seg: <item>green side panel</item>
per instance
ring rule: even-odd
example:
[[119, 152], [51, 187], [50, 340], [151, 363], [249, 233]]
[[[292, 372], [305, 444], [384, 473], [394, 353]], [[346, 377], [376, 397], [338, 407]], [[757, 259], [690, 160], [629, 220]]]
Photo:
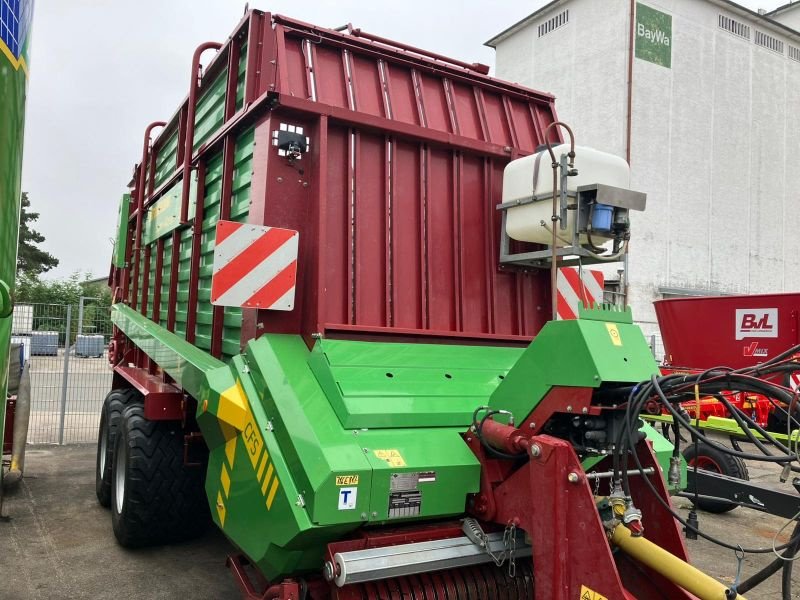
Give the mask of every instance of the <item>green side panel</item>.
[[189, 227], [180, 231], [180, 249], [179, 253], [178, 278], [176, 301], [175, 326], [175, 333], [184, 337], [186, 336], [187, 307], [188, 307], [190, 274], [191, 266], [191, 249], [192, 231]]
[[112, 258], [113, 265], [118, 268], [125, 268], [125, 259], [127, 248], [129, 219], [131, 198], [130, 194], [123, 194], [119, 205], [118, 214], [117, 231]]
[[[222, 181], [222, 155], [218, 154], [208, 161], [206, 172], [204, 214], [202, 229], [200, 266], [199, 272], [198, 303], [196, 340], [197, 346], [210, 350], [211, 344], [212, 306], [210, 300], [211, 278], [212, 274], [216, 228], [219, 218]], [[232, 191], [231, 220], [245, 223], [249, 213], [254, 135], [254, 128], [242, 133], [237, 140], [234, 153], [234, 165]], [[225, 307], [224, 314], [222, 351], [224, 355], [229, 357], [239, 353], [241, 348], [241, 309], [234, 307]]]
[[329, 399], [342, 426], [347, 429], [368, 428], [425, 427], [458, 426], [463, 430], [471, 424], [473, 413], [477, 407], [488, 404], [490, 396], [523, 353], [521, 348], [419, 344], [378, 343], [336, 340], [319, 340], [314, 349], [310, 362], [313, 371]]
[[160, 298], [159, 323], [162, 327], [167, 327], [167, 321], [169, 305], [169, 293], [171, 278], [172, 250], [173, 243], [171, 237], [167, 237], [164, 241], [162, 277]]
[[163, 184], [177, 169], [178, 132], [176, 129], [166, 140], [157, 153], [154, 183], [156, 188]]
[[155, 243], [150, 245], [150, 263], [148, 277], [148, 303], [146, 309], [146, 315], [153, 315], [153, 305], [155, 293], [156, 267], [157, 248]]
[[244, 104], [246, 70], [248, 49], [248, 44], [245, 43], [240, 50], [240, 56], [238, 68], [238, 74], [236, 96], [236, 111], [240, 110]]
[[177, 383], [195, 398], [201, 398], [206, 372], [224, 366], [222, 362], [190, 344], [180, 337], [166, 330], [122, 303], [111, 306], [111, 316], [112, 322], [174, 379]]
[[[342, 427], [329, 399], [309, 365], [311, 354], [301, 336], [268, 334], [248, 344], [244, 355], [234, 357], [227, 368], [207, 373], [208, 388], [204, 389], [197, 419], [212, 453], [206, 486], [215, 522], [269, 578], [321, 567], [324, 545], [363, 525], [391, 525], [409, 519], [438, 519], [464, 514], [467, 496], [479, 489], [480, 465], [462, 438], [465, 427], [442, 427], [352, 430]], [[413, 495], [418, 509], [390, 512], [390, 500], [396, 502]], [[387, 344], [375, 345], [390, 357]], [[484, 348], [487, 354], [503, 349]], [[391, 403], [384, 412], [394, 412]]]
[[12, 38], [9, 29], [0, 30], [0, 289], [0, 364], [0, 447], [2, 447], [4, 427], [10, 339], [12, 320], [10, 314], [15, 282], [21, 191], [21, 177], [26, 94], [27, 88], [29, 58], [30, 28], [33, 6], [32, 0], [22, 0], [18, 2], [2, 2], [3, 22], [17, 21], [18, 25], [15, 32], [16, 37]]
[[536, 337], [536, 343], [530, 345], [491, 397], [490, 408], [510, 410], [519, 423], [524, 420], [553, 386], [582, 387], [596, 388], [605, 383], [638, 383], [660, 372], [640, 328], [633, 324], [629, 309], [621, 311], [611, 306], [589, 310], [582, 309], [578, 320], [549, 321]]
[[200, 348], [211, 350], [212, 320], [212, 306], [210, 302], [210, 293], [215, 241], [215, 232], [216, 224], [219, 219], [220, 202], [222, 182], [222, 154], [220, 153], [207, 161], [205, 177], [204, 206], [201, 243], [200, 248], [201, 253], [199, 269], [198, 290], [198, 303], [196, 337], [195, 344]]
[[222, 124], [224, 120], [225, 96], [228, 69], [222, 71], [198, 100], [195, 115], [194, 148], [195, 152]]
[[[147, 211], [143, 228], [143, 243], [147, 245], [167, 235], [180, 226], [181, 198], [183, 182], [179, 181], [163, 194]], [[188, 218], [194, 218], [197, 193], [197, 179], [194, 175], [190, 182], [190, 190], [188, 212]]]

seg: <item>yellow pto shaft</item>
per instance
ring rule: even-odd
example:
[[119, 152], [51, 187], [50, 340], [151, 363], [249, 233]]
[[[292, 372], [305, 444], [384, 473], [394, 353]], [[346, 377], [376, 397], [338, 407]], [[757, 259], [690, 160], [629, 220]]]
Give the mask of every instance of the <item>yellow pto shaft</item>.
[[[616, 526], [612, 533], [611, 541], [628, 555], [660, 574], [674, 583], [702, 600], [726, 600], [726, 586], [643, 537], [633, 537], [629, 529], [621, 524]], [[735, 600], [746, 600], [743, 596], [737, 595]]]

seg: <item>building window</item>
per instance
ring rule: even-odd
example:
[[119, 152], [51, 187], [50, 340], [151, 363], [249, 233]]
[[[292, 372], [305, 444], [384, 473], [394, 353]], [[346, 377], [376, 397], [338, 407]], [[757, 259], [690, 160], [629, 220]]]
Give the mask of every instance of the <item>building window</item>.
[[796, 61], [800, 62], [800, 48], [795, 47], [790, 45], [789, 47], [788, 54], [789, 58]]
[[783, 54], [784, 50], [784, 42], [772, 36], [757, 30], [755, 31], [755, 42], [756, 44], [776, 52]]
[[719, 27], [733, 34], [746, 39], [750, 40], [750, 28], [749, 26], [724, 15], [720, 14], [718, 17], [718, 21]]
[[567, 9], [555, 16], [541, 23], [538, 27], [538, 37], [542, 37], [563, 26], [569, 22], [569, 10]]

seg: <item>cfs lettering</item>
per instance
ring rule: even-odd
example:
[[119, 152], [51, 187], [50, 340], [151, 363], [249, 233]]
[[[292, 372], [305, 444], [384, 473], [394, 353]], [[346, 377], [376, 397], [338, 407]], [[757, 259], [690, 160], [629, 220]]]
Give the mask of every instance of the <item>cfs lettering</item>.
[[250, 453], [253, 457], [257, 454], [260, 448], [261, 441], [252, 422], [246, 424], [244, 432], [244, 439]]

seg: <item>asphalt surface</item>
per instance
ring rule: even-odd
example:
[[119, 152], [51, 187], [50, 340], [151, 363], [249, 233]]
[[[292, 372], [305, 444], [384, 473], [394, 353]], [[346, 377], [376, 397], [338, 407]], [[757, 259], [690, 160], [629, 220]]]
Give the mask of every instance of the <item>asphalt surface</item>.
[[26, 475], [17, 491], [6, 496], [4, 513], [10, 517], [9, 522], [0, 522], [0, 600], [123, 599], [163, 599], [184, 598], [216, 600], [240, 597], [225, 564], [225, 558], [233, 549], [213, 525], [205, 536], [195, 541], [166, 547], [129, 551], [117, 545], [111, 527], [110, 512], [97, 503], [94, 491], [95, 445], [76, 445], [56, 447], [30, 447], [27, 455]]
[[[204, 537], [193, 542], [159, 548], [130, 551], [118, 546], [112, 534], [109, 511], [97, 505], [94, 490], [95, 445], [33, 446], [28, 451], [26, 477], [15, 493], [6, 496], [4, 511], [11, 519], [0, 523], [0, 600], [120, 599], [162, 599], [183, 598], [219, 600], [240, 598], [238, 591], [224, 563], [232, 547], [213, 526]], [[700, 526], [705, 532], [745, 546], [769, 547], [776, 532], [786, 521], [778, 517], [740, 508], [718, 516], [700, 512]], [[697, 567], [729, 585], [735, 581], [737, 561], [732, 551], [722, 549], [705, 540], [687, 541], [691, 559]], [[775, 576], [747, 595], [748, 599], [781, 600], [780, 577]], [[779, 487], [776, 468], [750, 464], [751, 479]], [[745, 556], [742, 578], [747, 577], [772, 560], [773, 554]], [[797, 590], [792, 597], [800, 599], [800, 568], [799, 564], [793, 581]], [[680, 511], [685, 517], [689, 506], [688, 500], [675, 499]]]

